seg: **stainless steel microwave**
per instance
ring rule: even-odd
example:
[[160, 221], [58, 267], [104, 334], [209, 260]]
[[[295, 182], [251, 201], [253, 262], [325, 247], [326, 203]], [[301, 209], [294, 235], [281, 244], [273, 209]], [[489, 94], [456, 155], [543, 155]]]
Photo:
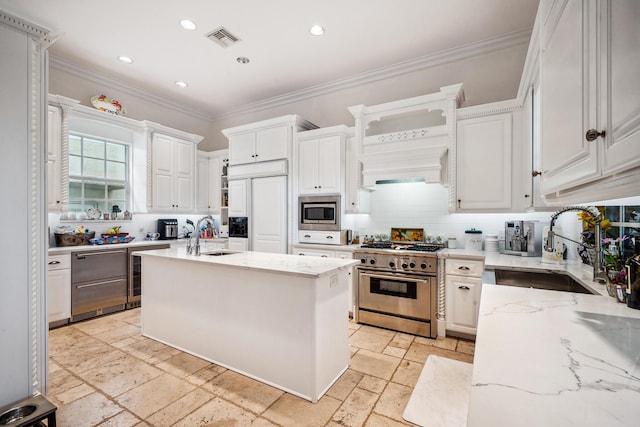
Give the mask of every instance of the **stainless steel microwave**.
[[340, 199], [340, 195], [325, 195], [321, 196], [309, 196], [299, 197], [299, 230], [340, 231], [340, 212], [341, 206]]

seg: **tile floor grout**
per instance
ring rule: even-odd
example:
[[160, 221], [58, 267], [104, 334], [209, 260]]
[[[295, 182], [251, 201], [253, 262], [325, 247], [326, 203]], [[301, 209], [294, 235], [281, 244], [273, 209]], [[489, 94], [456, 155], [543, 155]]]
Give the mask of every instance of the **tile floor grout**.
[[213, 424], [267, 426], [377, 426], [414, 425], [402, 420], [402, 414], [426, 359], [431, 354], [472, 362], [475, 343], [455, 338], [439, 338], [435, 340], [349, 322], [350, 367], [315, 405], [310, 402], [142, 336], [140, 332], [140, 309], [134, 309], [66, 326], [50, 331], [50, 385], [47, 397], [58, 406], [58, 426], [119, 427], [205, 426]]

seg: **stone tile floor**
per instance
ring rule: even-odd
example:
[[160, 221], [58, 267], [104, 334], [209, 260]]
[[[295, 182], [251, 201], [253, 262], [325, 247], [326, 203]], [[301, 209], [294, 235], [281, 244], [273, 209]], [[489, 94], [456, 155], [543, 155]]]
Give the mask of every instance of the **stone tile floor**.
[[47, 398], [58, 406], [57, 417], [59, 427], [123, 427], [172, 426], [185, 427], [208, 426], [389, 426], [412, 425], [402, 419], [402, 414], [427, 357], [432, 354], [469, 362], [473, 362], [474, 342], [451, 338], [429, 339], [349, 322], [351, 357], [350, 367], [323, 397], [315, 404], [142, 336], [140, 330], [140, 309], [134, 309], [52, 330], [49, 335], [49, 372], [50, 386]]

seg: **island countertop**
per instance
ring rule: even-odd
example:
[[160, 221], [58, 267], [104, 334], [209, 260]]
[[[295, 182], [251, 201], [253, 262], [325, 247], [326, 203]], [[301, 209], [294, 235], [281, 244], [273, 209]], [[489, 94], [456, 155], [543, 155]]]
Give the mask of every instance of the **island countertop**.
[[610, 297], [485, 284], [482, 290], [468, 421], [468, 426], [624, 426], [638, 425], [640, 417], [640, 311], [631, 309]]
[[[186, 248], [178, 247], [167, 249], [140, 252], [141, 257], [161, 257], [174, 260], [193, 262], [246, 269], [314, 277], [318, 277], [326, 275], [341, 269], [348, 268], [360, 263], [360, 260], [316, 257], [248, 251], [244, 252], [231, 253], [220, 256], [213, 256], [203, 253], [199, 256], [187, 253]], [[207, 251], [213, 253], [218, 251]]]

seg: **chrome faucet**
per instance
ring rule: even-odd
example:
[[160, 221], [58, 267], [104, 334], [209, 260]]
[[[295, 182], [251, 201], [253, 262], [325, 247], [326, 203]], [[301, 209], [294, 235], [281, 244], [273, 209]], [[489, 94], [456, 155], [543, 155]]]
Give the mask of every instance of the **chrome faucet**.
[[588, 213], [594, 218], [595, 224], [595, 256], [593, 262], [593, 282], [606, 283], [607, 281], [606, 273], [603, 266], [602, 241], [602, 233], [600, 213], [595, 207], [569, 206], [560, 210], [552, 215], [547, 240], [547, 246], [543, 249], [548, 252], [552, 252], [555, 250], [554, 245], [554, 235], [581, 245], [586, 246], [586, 242], [580, 242], [558, 234], [553, 232], [553, 227], [558, 217], [562, 214], [569, 211], [583, 211]]
[[199, 241], [200, 237], [200, 226], [203, 221], [208, 223], [213, 226], [214, 224], [213, 219], [211, 215], [208, 215], [198, 220], [197, 224], [195, 228], [195, 245], [191, 246], [191, 236], [189, 236], [187, 247], [187, 253], [192, 254], [193, 252], [196, 256], [200, 256], [200, 245]]

